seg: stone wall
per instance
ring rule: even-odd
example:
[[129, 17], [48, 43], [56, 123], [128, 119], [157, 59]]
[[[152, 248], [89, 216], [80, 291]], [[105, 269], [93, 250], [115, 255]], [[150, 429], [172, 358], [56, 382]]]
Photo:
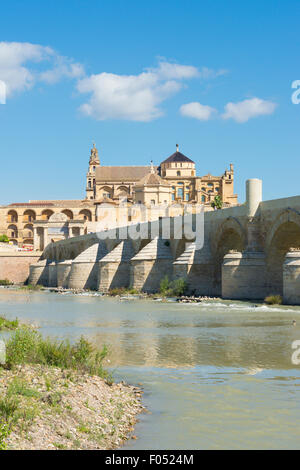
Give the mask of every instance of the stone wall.
[[29, 253], [25, 252], [15, 253], [6, 253], [0, 252], [0, 279], [7, 279], [12, 282], [16, 284], [20, 284], [25, 282], [29, 275], [29, 266], [34, 263], [37, 262], [40, 257], [41, 253]]

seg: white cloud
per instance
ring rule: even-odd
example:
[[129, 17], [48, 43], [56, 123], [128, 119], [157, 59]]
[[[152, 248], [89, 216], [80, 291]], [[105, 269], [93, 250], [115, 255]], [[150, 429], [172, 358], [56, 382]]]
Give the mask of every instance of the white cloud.
[[[73, 62], [72, 60], [58, 55], [52, 48], [30, 43], [12, 42], [0, 42], [0, 80], [5, 81], [7, 92], [7, 98], [16, 92], [21, 92], [31, 88], [37, 81], [45, 81], [48, 83], [53, 83], [64, 77], [78, 77], [83, 71], [82, 66]], [[49, 67], [48, 70], [42, 70], [45, 66]]]
[[182, 116], [193, 118], [200, 120], [205, 121], [212, 119], [217, 113], [217, 111], [215, 108], [205, 105], [203, 105], [198, 102], [193, 102], [182, 105], [180, 108], [180, 112]]
[[268, 101], [256, 97], [254, 98], [245, 100], [240, 102], [234, 103], [230, 102], [226, 104], [225, 108], [225, 112], [222, 116], [223, 119], [233, 119], [239, 123], [243, 123], [247, 121], [252, 118], [263, 115], [268, 115], [273, 113], [277, 105], [274, 102]]
[[183, 81], [194, 78], [201, 78], [205, 79], [212, 78], [224, 72], [222, 71], [215, 71], [205, 68], [201, 70], [193, 66], [167, 62], [166, 60], [161, 60], [156, 68], [150, 68], [137, 75], [120, 75], [109, 73], [102, 73], [85, 77], [78, 81], [77, 88], [80, 93], [87, 93], [91, 94], [89, 101], [83, 104], [79, 109], [85, 114], [99, 120], [116, 119], [138, 121], [150, 121], [164, 114], [159, 106], [168, 98], [179, 91], [184, 86]]

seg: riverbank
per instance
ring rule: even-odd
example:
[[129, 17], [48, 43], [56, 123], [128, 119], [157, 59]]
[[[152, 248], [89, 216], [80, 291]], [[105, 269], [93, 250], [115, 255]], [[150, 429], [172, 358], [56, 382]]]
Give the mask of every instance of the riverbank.
[[0, 369], [0, 411], [6, 409], [8, 435], [5, 441], [8, 450], [95, 449], [106, 450], [118, 448], [131, 437], [137, 420], [137, 415], [143, 411], [141, 400], [141, 390], [123, 383], [109, 385], [106, 381], [99, 377], [78, 373], [74, 371], [39, 365], [19, 366], [13, 370]]
[[114, 384], [107, 371], [103, 369], [102, 364], [108, 350], [97, 351], [83, 338], [72, 346], [68, 341], [57, 342], [48, 338], [44, 339], [36, 332], [28, 330], [17, 330], [6, 344], [6, 362], [0, 369], [0, 449], [18, 450], [73, 449], [93, 449], [106, 450], [118, 448], [131, 437], [138, 414], [144, 411], [141, 401], [142, 391], [123, 382]]

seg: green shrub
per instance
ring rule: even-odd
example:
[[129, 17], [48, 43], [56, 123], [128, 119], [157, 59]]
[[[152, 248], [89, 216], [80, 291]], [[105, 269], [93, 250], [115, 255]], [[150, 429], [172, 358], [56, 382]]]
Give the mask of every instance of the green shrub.
[[185, 279], [180, 278], [172, 282], [172, 289], [175, 296], [181, 296], [185, 294], [186, 292], [187, 287], [187, 283]]
[[271, 295], [269, 296], [268, 296], [264, 299], [265, 303], [272, 305], [281, 305], [283, 300], [281, 295]]
[[48, 338], [43, 338], [38, 332], [22, 328], [16, 331], [6, 344], [6, 365], [9, 369], [18, 364], [42, 364], [57, 367], [64, 369], [72, 369], [93, 375], [98, 375], [104, 378], [110, 378], [109, 374], [103, 369], [103, 361], [107, 355], [108, 351], [105, 345], [101, 351], [96, 351], [94, 347], [83, 337], [72, 346], [69, 341], [59, 341]]
[[8, 286], [13, 284], [12, 282], [7, 279], [3, 279], [1, 280], [0, 278], [0, 286]]
[[166, 276], [161, 280], [160, 287], [160, 294], [164, 296], [180, 296], [184, 295], [186, 291], [187, 285], [186, 281], [182, 278], [177, 279], [173, 281], [169, 281], [168, 276]]
[[139, 294], [139, 291], [137, 289], [131, 288], [120, 287], [118, 288], [113, 288], [109, 290], [108, 294], [112, 296], [125, 295], [135, 295]]
[[160, 285], [160, 293], [163, 295], [167, 295], [167, 294], [170, 289], [170, 282], [167, 275], [161, 280]]
[[1, 316], [0, 317], [0, 331], [3, 330], [13, 330], [18, 328], [19, 327], [19, 323], [18, 319], [12, 320], [7, 320], [5, 317]]
[[5, 235], [0, 235], [0, 242], [4, 243], [8, 243], [9, 242], [9, 238]]

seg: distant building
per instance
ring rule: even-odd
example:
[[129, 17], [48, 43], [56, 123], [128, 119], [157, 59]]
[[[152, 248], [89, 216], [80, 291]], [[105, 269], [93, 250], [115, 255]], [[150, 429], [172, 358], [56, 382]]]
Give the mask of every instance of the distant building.
[[[6, 234], [9, 238], [10, 242], [21, 247], [31, 247], [37, 250], [43, 250], [49, 242], [85, 234], [96, 230], [96, 225], [99, 221], [99, 207], [104, 204], [110, 204], [116, 208], [125, 197], [129, 208], [136, 204], [142, 204], [148, 207], [164, 205], [182, 207], [187, 204], [204, 204], [207, 211], [211, 209], [211, 203], [215, 196], [219, 195], [225, 207], [237, 205], [237, 195], [233, 193], [234, 175], [233, 165], [220, 176], [213, 176], [209, 174], [197, 178], [195, 164], [192, 160], [181, 153], [177, 144], [175, 153], [165, 160], [158, 166], [151, 165], [147, 166], [101, 166], [98, 151], [94, 144], [90, 155], [88, 172], [86, 178], [86, 197], [82, 200], [65, 200], [31, 201], [27, 203], [14, 203], [0, 207], [0, 234]], [[134, 222], [134, 217], [129, 209], [127, 222]], [[63, 213], [62, 217], [56, 216]]]

